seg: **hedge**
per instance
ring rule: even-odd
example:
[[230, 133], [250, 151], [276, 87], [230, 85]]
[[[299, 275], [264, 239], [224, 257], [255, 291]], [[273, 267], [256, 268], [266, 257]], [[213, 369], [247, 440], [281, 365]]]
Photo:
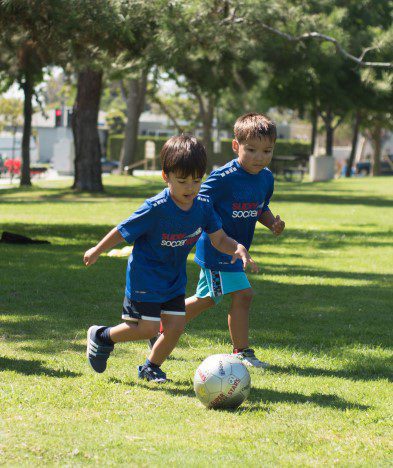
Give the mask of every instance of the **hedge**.
[[[275, 146], [274, 153], [277, 156], [289, 156], [293, 155], [298, 156], [308, 156], [310, 153], [310, 145], [308, 142], [300, 140], [278, 139]], [[221, 139], [221, 153], [212, 155], [208, 162], [208, 169], [211, 169], [213, 165], [222, 165], [229, 161], [233, 156], [232, 148], [231, 145], [232, 139]], [[137, 151], [136, 161], [144, 159], [144, 146], [146, 141], [152, 141], [156, 143], [156, 153], [159, 154], [162, 147], [168, 137], [146, 136], [138, 136]], [[114, 135], [109, 137], [108, 146], [108, 159], [118, 161], [120, 157], [120, 154], [124, 138], [122, 135]]]

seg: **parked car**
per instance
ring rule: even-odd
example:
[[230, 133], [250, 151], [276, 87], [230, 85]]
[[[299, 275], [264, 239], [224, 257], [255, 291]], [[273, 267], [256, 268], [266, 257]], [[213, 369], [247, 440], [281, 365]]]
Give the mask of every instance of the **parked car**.
[[119, 162], [117, 161], [111, 161], [104, 158], [101, 158], [101, 169], [102, 173], [111, 173], [111, 172], [119, 167]]
[[[393, 175], [393, 154], [388, 154], [385, 158], [381, 159], [381, 175]], [[361, 175], [370, 175], [371, 169], [371, 161], [361, 161], [356, 164], [356, 174]]]

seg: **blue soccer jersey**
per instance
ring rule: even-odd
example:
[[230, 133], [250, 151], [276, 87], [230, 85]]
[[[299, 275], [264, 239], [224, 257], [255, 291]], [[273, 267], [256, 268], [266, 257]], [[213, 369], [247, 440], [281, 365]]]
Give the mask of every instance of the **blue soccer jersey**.
[[119, 224], [117, 228], [124, 239], [129, 243], [134, 243], [133, 251], [128, 260], [126, 279], [126, 295], [132, 300], [144, 302], [165, 302], [172, 298], [184, 294], [187, 280], [186, 273], [186, 260], [189, 253], [203, 232], [213, 233], [222, 228], [221, 221], [214, 211], [209, 197], [199, 195], [194, 199], [192, 207], [187, 211], [182, 210], [175, 204], [170, 195], [169, 189], [165, 189], [159, 194], [145, 201], [130, 217]]
[[[257, 174], [250, 174], [243, 169], [235, 158], [224, 166], [212, 172], [201, 187], [200, 194], [209, 196], [216, 212], [220, 216], [225, 233], [249, 249], [251, 245], [257, 221], [263, 212], [269, 210], [269, 202], [274, 190], [274, 179], [270, 170], [265, 168]], [[231, 256], [219, 252], [212, 245], [208, 236], [203, 233], [197, 244], [195, 260], [200, 266], [213, 270], [230, 271], [242, 271], [243, 267], [242, 261], [238, 260], [231, 265]]]

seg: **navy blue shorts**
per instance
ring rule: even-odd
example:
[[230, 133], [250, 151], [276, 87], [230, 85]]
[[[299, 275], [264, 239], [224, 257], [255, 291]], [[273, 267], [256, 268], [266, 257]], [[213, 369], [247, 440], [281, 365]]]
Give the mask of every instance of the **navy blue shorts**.
[[185, 316], [185, 295], [181, 295], [163, 303], [151, 302], [141, 302], [132, 300], [125, 295], [123, 306], [122, 319], [126, 321], [137, 321], [141, 319], [152, 321], [161, 321], [161, 314]]

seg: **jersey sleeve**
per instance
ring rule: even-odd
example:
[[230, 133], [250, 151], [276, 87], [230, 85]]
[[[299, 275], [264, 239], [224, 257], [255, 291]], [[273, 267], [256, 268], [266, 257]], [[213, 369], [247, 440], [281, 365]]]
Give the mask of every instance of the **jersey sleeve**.
[[214, 209], [211, 203], [209, 203], [206, 207], [205, 213], [206, 217], [206, 223], [205, 221], [204, 231], [209, 234], [213, 233], [221, 229], [222, 227], [222, 223], [220, 218]]
[[199, 193], [202, 195], [208, 195], [210, 198], [213, 204], [216, 203], [219, 198], [222, 194], [223, 190], [222, 183], [222, 178], [219, 173], [213, 171], [202, 185]]
[[270, 172], [270, 185], [265, 198], [264, 204], [262, 209], [262, 213], [271, 209], [269, 207], [270, 200], [273, 194], [274, 190], [274, 179], [272, 174]]
[[153, 207], [150, 203], [144, 202], [131, 216], [120, 223], [117, 228], [120, 233], [125, 240], [127, 242], [131, 244], [139, 237], [144, 234], [152, 228], [154, 223]]

